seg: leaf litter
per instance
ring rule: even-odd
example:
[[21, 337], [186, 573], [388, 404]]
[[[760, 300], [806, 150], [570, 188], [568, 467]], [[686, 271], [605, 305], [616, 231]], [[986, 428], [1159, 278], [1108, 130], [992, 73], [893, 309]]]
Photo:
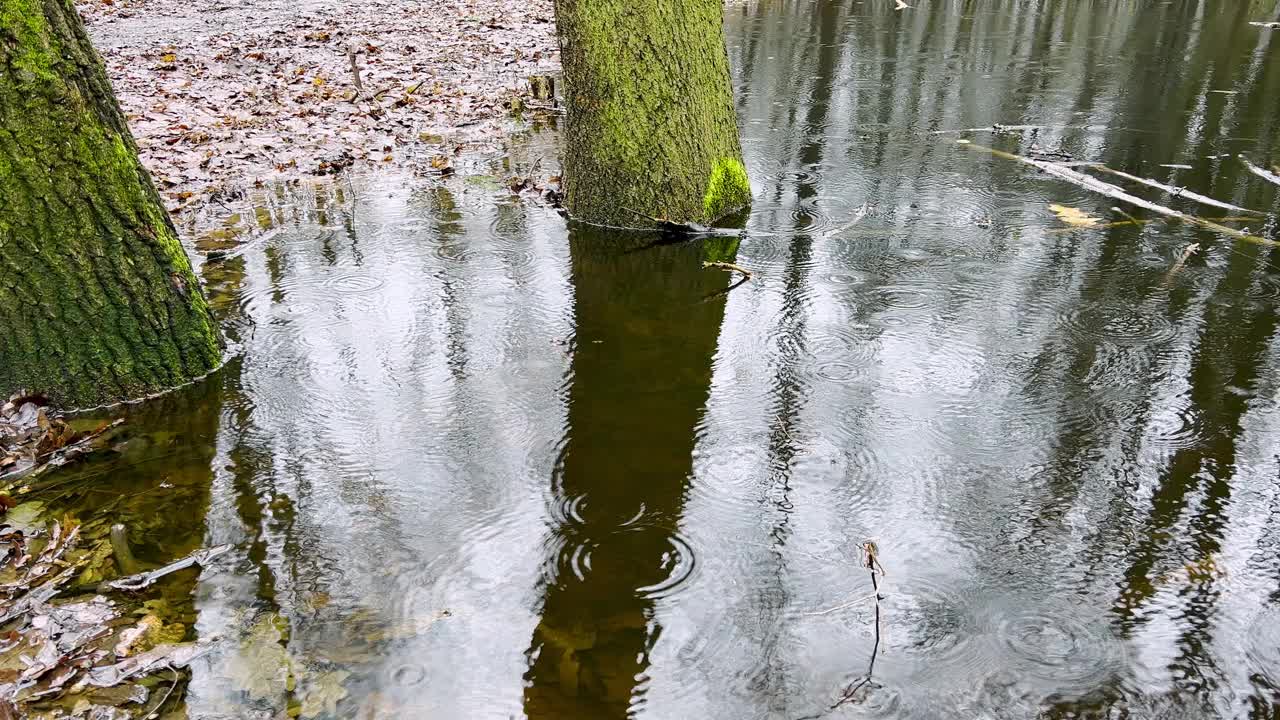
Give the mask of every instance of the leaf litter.
[[238, 201], [250, 187], [363, 168], [401, 166], [428, 176], [452, 173], [452, 158], [461, 152], [494, 150], [522, 112], [539, 106], [541, 79], [559, 69], [550, 1], [466, 0], [442, 5], [393, 0], [375, 3], [346, 3], [324, 0], [298, 7], [259, 0], [231, 3], [220, 0], [78, 0], [78, 6], [106, 66], [146, 165], [172, 213]]
[[143, 601], [137, 593], [172, 572], [208, 561], [228, 549], [224, 546], [199, 551], [159, 568], [123, 577], [122, 539], [103, 532], [86, 538], [85, 527], [73, 516], [52, 518], [47, 502], [25, 497], [55, 486], [40, 475], [105, 448], [120, 420], [84, 429], [51, 414], [43, 398], [18, 392], [0, 407], [0, 591], [0, 718], [150, 718], [180, 699], [173, 691], [186, 682], [183, 669], [211, 648], [211, 642], [188, 642], [189, 627], [178, 618], [163, 593]]

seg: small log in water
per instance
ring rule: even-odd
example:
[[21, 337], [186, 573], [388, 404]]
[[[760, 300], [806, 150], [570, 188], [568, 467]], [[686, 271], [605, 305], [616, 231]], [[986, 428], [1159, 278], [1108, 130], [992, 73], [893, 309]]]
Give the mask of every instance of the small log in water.
[[1273, 246], [1280, 245], [1280, 243], [1165, 207], [1128, 193], [1116, 186], [1068, 168], [1053, 163], [1036, 160], [1012, 153], [975, 144], [966, 140], [958, 140], [957, 143], [1001, 157], [1026, 164], [1054, 177], [1083, 188], [1149, 211], [1188, 222], [1239, 239], [1258, 244]]

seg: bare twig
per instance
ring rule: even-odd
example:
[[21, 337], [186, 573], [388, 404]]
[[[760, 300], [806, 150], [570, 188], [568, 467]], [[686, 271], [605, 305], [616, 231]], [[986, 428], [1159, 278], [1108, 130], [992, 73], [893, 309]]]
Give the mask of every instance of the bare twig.
[[230, 543], [198, 551], [155, 570], [119, 578], [115, 580], [102, 583], [98, 588], [101, 593], [110, 590], [136, 591], [145, 588], [168, 574], [196, 565], [206, 566], [210, 561], [231, 549]]
[[1183, 251], [1178, 259], [1165, 276], [1165, 282], [1168, 283], [1172, 278], [1184, 265], [1190, 257], [1200, 250], [1200, 245], [1197, 243], [1190, 243]]
[[1220, 233], [1234, 238], [1258, 244], [1272, 246], [1280, 245], [1278, 242], [1224, 226], [1214, 222], [1165, 207], [1130, 194], [1118, 187], [1095, 178], [1054, 163], [1036, 160], [1012, 153], [975, 144], [965, 139], [957, 142], [971, 148], [987, 152], [995, 156], [1016, 161], [1033, 167], [1047, 174], [1080, 187], [1155, 213], [1182, 220]]
[[159, 717], [159, 710], [168, 700], [176, 688], [180, 681], [180, 675], [177, 669], [169, 665], [167, 666], [173, 673], [173, 681], [165, 695], [153, 708], [146, 716], [147, 720], [152, 720]]
[[705, 261], [702, 264], [703, 268], [716, 268], [740, 273], [745, 279], [749, 279], [753, 276], [752, 272], [734, 263], [717, 261], [713, 262]]
[[353, 47], [348, 47], [347, 52], [353, 79], [353, 83], [356, 90], [356, 98], [363, 97], [365, 93], [362, 83], [356, 53]]
[[867, 672], [863, 677], [847, 686], [839, 699], [828, 710], [834, 710], [842, 705], [854, 700], [859, 690], [873, 682], [874, 670], [881, 640], [881, 616], [880, 597], [878, 582], [878, 575], [886, 574], [878, 559], [878, 548], [873, 541], [868, 540], [862, 544], [863, 556], [862, 566], [869, 570], [875, 600], [874, 615], [875, 613], [874, 641]]
[[1175, 197], [1185, 197], [1199, 203], [1223, 209], [1235, 211], [1261, 216], [1266, 216], [1263, 212], [1252, 210], [1214, 199], [1187, 189], [1173, 186], [1137, 176], [1099, 164], [1090, 164], [1086, 166], [1104, 172], [1135, 182], [1159, 189]]
[[825, 615], [860, 604], [865, 601], [876, 597], [878, 592], [874, 592], [861, 596], [853, 600], [822, 610], [803, 613], [803, 615], [810, 616], [820, 616]]

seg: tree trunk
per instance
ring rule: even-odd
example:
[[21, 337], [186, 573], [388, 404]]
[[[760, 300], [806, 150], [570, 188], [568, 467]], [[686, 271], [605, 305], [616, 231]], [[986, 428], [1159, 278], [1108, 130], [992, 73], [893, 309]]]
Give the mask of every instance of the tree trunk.
[[750, 191], [742, 159], [723, 33], [721, 0], [556, 0], [557, 27], [566, 86], [567, 122], [565, 182], [567, 208], [574, 216], [589, 222], [632, 225], [643, 222], [641, 215], [672, 221], [707, 224], [750, 203]]
[[220, 352], [217, 332], [194, 273], [149, 176], [138, 161], [137, 150], [98, 57], [71, 0], [0, 0], [0, 394], [22, 389], [43, 393], [59, 404], [84, 406], [145, 395], [196, 378], [217, 366]]

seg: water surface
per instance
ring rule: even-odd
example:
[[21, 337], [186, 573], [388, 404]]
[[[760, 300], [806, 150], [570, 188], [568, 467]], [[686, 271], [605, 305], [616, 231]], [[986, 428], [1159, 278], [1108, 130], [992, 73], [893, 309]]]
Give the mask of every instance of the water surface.
[[[1276, 209], [1276, 189], [1245, 171], [1237, 153], [1265, 166], [1280, 161], [1280, 62], [1272, 32], [1247, 23], [1280, 19], [1275, 3], [995, 1], [926, 3], [897, 13], [885, 2], [761, 2], [727, 8], [729, 49], [755, 202], [744, 236], [672, 243], [646, 234], [591, 230], [479, 179], [438, 185], [376, 177], [270, 200], [280, 231], [203, 271], [239, 356], [208, 384], [143, 411], [135, 421], [175, 432], [104, 475], [132, 493], [179, 483], [132, 533], [154, 562], [202, 543], [236, 546], [194, 586], [196, 633], [223, 640], [194, 670], [187, 701], [192, 718], [269, 717], [291, 705], [308, 717], [410, 718], [1275, 717], [1280, 686], [1280, 342], [1280, 252], [1157, 217], [974, 147], [1098, 163], [1258, 210]], [[1206, 218], [1238, 215], [1127, 183], [1141, 197]], [[880, 635], [862, 544], [879, 549]], [[1269, 218], [1221, 221], [1266, 239], [1278, 237]], [[555, 134], [543, 133], [521, 152], [554, 162]], [[1062, 223], [1050, 203], [1097, 217], [1096, 228]], [[704, 260], [731, 260], [755, 273], [745, 284]], [[1174, 269], [1189, 243], [1202, 249]]]

